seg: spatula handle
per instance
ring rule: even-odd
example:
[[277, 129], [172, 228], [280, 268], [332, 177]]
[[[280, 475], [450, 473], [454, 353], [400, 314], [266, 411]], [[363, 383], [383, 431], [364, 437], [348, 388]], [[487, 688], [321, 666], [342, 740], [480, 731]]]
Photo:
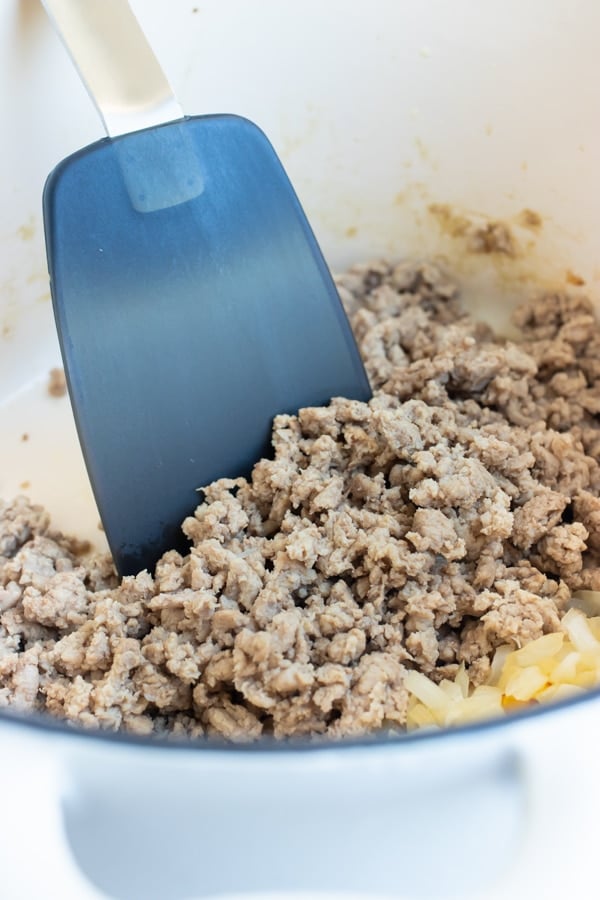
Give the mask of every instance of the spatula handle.
[[108, 135], [112, 137], [182, 118], [183, 112], [127, 0], [42, 0], [50, 19], [66, 47], [102, 119]]

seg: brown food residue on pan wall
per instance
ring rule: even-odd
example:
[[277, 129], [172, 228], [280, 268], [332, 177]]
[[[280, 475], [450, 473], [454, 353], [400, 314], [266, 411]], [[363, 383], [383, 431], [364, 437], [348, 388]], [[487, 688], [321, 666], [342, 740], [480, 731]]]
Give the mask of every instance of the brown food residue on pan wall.
[[[442, 231], [450, 237], [463, 239], [467, 251], [477, 254], [500, 255], [513, 258], [523, 252], [515, 235], [513, 225], [509, 222], [460, 211], [448, 204], [433, 203], [429, 205], [428, 209]], [[525, 209], [516, 218], [516, 224], [533, 231], [542, 227], [542, 218], [532, 210]]]

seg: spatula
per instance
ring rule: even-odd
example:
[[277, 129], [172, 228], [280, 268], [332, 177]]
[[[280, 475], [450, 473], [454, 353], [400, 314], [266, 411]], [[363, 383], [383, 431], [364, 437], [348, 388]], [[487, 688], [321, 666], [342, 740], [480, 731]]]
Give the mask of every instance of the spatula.
[[49, 175], [44, 194], [44, 223], [54, 311], [78, 433], [100, 515], [118, 571], [123, 575], [151, 568], [167, 548], [186, 550], [180, 524], [199, 502], [198, 490], [216, 478], [247, 475], [258, 458], [268, 453], [272, 416], [328, 402], [334, 395], [366, 400], [371, 394], [357, 348], [330, 275], [301, 206], [275, 152], [260, 129], [243, 118], [225, 115], [185, 118], [126, 0], [44, 0], [45, 6], [102, 117], [108, 137], [68, 157]]

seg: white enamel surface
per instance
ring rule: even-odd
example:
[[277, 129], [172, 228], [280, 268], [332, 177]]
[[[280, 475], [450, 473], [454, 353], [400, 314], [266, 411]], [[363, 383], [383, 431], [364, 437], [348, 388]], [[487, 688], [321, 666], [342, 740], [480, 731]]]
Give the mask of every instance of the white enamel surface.
[[[599, 122], [598, 118], [600, 5], [594, 0], [485, 0], [374, 0], [357, 2], [304, 0], [185, 0], [134, 0], [133, 7], [186, 113], [233, 112], [248, 116], [266, 131], [282, 158], [333, 268], [372, 256], [445, 255], [458, 272], [470, 303], [489, 319], [505, 326], [513, 300], [541, 284], [564, 284], [567, 268], [582, 278], [595, 301], [600, 297]], [[267, 808], [280, 815], [282, 866], [294, 864], [294, 817], [304, 808], [307, 833], [320, 825], [317, 813], [309, 822], [305, 793], [328, 789], [345, 800], [325, 825], [343, 834], [362, 807], [352, 808], [353, 782], [386, 796], [376, 771], [393, 771], [398, 796], [410, 793], [412, 806], [439, 816], [431, 772], [460, 798], [465, 776], [479, 779], [481, 820], [491, 840], [509, 837], [522, 851], [499, 858], [493, 886], [483, 874], [464, 896], [563, 897], [578, 883], [582, 896], [593, 896], [595, 815], [600, 799], [593, 748], [598, 739], [598, 702], [516, 726], [423, 747], [341, 751], [331, 756], [325, 775], [314, 757], [269, 757], [267, 765], [247, 759], [94, 744], [14, 727], [1, 721], [0, 759], [4, 772], [15, 772], [10, 803], [38, 803], [45, 813], [28, 825], [41, 838], [51, 832], [57, 871], [44, 881], [39, 867], [1, 869], [14, 897], [85, 897], [67, 847], [60, 844], [61, 819], [55, 807], [63, 789], [85, 803], [85, 773], [93, 770], [117, 799], [130, 786], [141, 802], [153, 791], [166, 808], [186, 807], [182, 828], [199, 827], [185, 803], [186, 785], [207, 778], [207, 807], [251, 818], [259, 834], [269, 828]], [[103, 135], [102, 126], [71, 63], [36, 0], [5, 0], [0, 6], [0, 110], [2, 114], [0, 232], [0, 497], [23, 491], [50, 508], [57, 526], [103, 542], [66, 400], [48, 397], [45, 388], [49, 368], [60, 364], [48, 294], [41, 217], [41, 193], [46, 174], [64, 156]], [[521, 253], [516, 260], [468, 254], [460, 240], [443, 235], [428, 208], [434, 202], [512, 222]], [[491, 799], [499, 776], [496, 760], [516, 759], [512, 783], [527, 812], [507, 808], [501, 820]], [[27, 866], [21, 831], [0, 824], [2, 854]], [[402, 861], [402, 829], [399, 824], [399, 865], [434, 866], [442, 838]], [[244, 778], [262, 785], [265, 806], [250, 810]], [[515, 225], [524, 207], [541, 215], [541, 231]], [[417, 896], [450, 898], [452, 878]], [[288, 785], [289, 804], [277, 807], [277, 784]], [[26, 790], [31, 771], [46, 790]], [[348, 853], [361, 853], [351, 828]], [[449, 802], [449, 822], [465, 840]], [[386, 857], [369, 863], [397, 867], [397, 860]], [[396, 897], [416, 896], [397, 884]], [[185, 837], [173, 830], [173, 848]]]
[[[506, 728], [393, 747], [332, 749], [326, 752], [240, 753], [149, 748], [145, 751], [109, 742], [69, 738], [0, 723], [3, 767], [11, 773], [2, 807], [16, 830], [2, 829], [0, 856], [4, 884], [17, 886], [10, 900], [84, 900], [103, 895], [130, 900], [214, 897], [237, 879], [253, 898], [288, 896], [284, 891], [330, 891], [327, 895], [396, 898], [400, 900], [492, 900], [536, 898], [592, 897], [597, 880], [596, 841], [600, 783], [593, 777], [600, 726], [597, 704], [587, 703], [540, 718], [516, 723]], [[40, 845], [39, 864], [27, 870], [28, 848]]]

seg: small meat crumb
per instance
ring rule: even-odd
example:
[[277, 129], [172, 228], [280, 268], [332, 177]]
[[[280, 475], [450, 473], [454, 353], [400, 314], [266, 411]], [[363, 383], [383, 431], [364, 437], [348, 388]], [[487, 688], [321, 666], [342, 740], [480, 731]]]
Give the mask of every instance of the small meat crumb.
[[49, 373], [49, 377], [47, 387], [48, 394], [53, 397], [61, 397], [65, 395], [67, 390], [64, 370], [61, 368], [52, 368]]
[[[272, 459], [258, 461], [250, 478], [222, 479], [204, 488], [204, 501], [182, 525], [192, 547], [187, 557], [171, 550], [155, 569], [118, 582], [108, 556], [81, 556], [87, 547], [52, 530], [47, 513], [24, 497], [0, 505], [0, 704], [58, 716], [78, 725], [143, 734], [225, 738], [230, 741], [353, 736], [376, 730], [398, 732], [406, 727], [409, 704], [407, 673], [421, 673], [437, 684], [460, 674], [474, 688], [487, 679], [497, 647], [518, 647], [558, 630], [574, 590], [600, 588], [600, 330], [590, 302], [579, 293], [552, 292], [523, 304], [514, 315], [522, 337], [518, 343], [502, 340], [462, 310], [457, 289], [446, 273], [431, 264], [372, 262], [352, 268], [337, 280], [375, 393], [369, 403], [334, 397], [329, 405], [274, 418]], [[511, 252], [501, 231], [480, 237], [489, 251]]]

